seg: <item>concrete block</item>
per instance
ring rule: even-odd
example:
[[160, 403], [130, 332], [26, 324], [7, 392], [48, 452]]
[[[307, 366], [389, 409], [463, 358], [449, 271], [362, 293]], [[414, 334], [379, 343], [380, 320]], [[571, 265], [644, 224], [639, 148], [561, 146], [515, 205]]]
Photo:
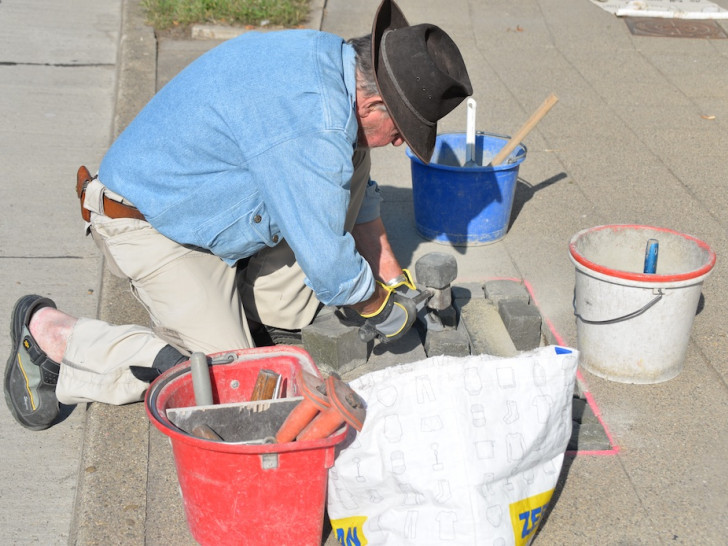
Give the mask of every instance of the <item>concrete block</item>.
[[612, 447], [606, 434], [603, 427], [599, 424], [589, 423], [580, 424], [576, 422], [572, 422], [572, 433], [566, 450], [593, 451], [597, 451], [608, 450]]
[[449, 328], [439, 331], [427, 331], [425, 335], [424, 348], [428, 357], [439, 355], [453, 356], [460, 357], [470, 355], [470, 339], [466, 327], [461, 323], [458, 328]]
[[474, 299], [481, 299], [485, 297], [483, 287], [481, 283], [472, 282], [470, 283], [461, 283], [452, 286], [452, 296], [453, 300], [462, 300], [465, 302]]
[[516, 348], [521, 351], [534, 349], [540, 346], [541, 340], [541, 325], [542, 319], [540, 313], [537, 308], [519, 300], [502, 300], [498, 307], [499, 312], [505, 326]]
[[527, 304], [530, 303], [530, 295], [523, 284], [519, 282], [508, 280], [492, 280], [483, 284], [483, 289], [486, 298], [493, 302], [497, 307], [501, 301], [521, 301]]
[[573, 397], [572, 402], [572, 420], [580, 424], [594, 424], [601, 425], [598, 418], [594, 413], [591, 407], [585, 399], [577, 397]]
[[436, 289], [443, 289], [449, 286], [455, 279], [457, 275], [457, 261], [453, 256], [438, 252], [431, 252], [419, 258], [415, 264], [415, 272], [417, 284]]
[[435, 321], [441, 323], [444, 328], [449, 329], [455, 329], [458, 325], [458, 317], [456, 309], [452, 305], [440, 311], [430, 310], [428, 314], [433, 317]]
[[316, 365], [325, 373], [334, 373], [342, 375], [367, 362], [370, 344], [361, 341], [358, 332], [358, 327], [342, 322], [335, 313], [323, 313], [311, 324], [302, 329], [302, 338], [304, 347], [312, 357]]
[[427, 357], [419, 333], [414, 326], [401, 338], [396, 341], [384, 344], [376, 341], [366, 364], [357, 367], [342, 375], [342, 379], [346, 381], [351, 381], [365, 374], [383, 369], [389, 367], [423, 360]]
[[497, 308], [488, 300], [477, 298], [465, 301], [457, 299], [455, 303], [461, 317], [461, 321], [469, 334], [472, 355], [483, 354], [504, 357], [516, 356], [518, 352], [501, 318]]

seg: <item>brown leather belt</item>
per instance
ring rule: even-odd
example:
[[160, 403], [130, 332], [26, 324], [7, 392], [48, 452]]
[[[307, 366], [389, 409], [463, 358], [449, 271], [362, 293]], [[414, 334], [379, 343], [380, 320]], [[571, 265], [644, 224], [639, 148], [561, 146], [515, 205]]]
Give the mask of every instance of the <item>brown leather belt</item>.
[[[113, 200], [104, 195], [103, 198], [103, 204], [104, 214], [108, 217], [113, 219], [124, 218], [129, 218], [141, 220], [145, 220], [143, 214], [136, 208]], [[90, 222], [90, 211], [84, 207], [84, 200], [86, 188], [88, 184], [93, 178], [85, 166], [81, 166], [78, 171], [77, 178], [76, 192], [80, 200], [81, 208], [81, 213], [84, 220]]]

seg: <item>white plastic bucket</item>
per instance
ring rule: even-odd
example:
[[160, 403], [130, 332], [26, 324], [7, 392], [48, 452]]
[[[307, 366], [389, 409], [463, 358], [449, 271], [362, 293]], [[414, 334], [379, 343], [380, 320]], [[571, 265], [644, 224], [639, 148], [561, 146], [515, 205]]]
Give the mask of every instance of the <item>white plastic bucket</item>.
[[[703, 282], [711, 272], [716, 260], [715, 253], [708, 245], [694, 237], [663, 228], [637, 225], [604, 225], [583, 230], [573, 236], [569, 245], [570, 257], [576, 268], [574, 303], [580, 364], [588, 371], [600, 377], [618, 382], [648, 384], [666, 381], [678, 375], [683, 367], [691, 329], [699, 301]], [[658, 239], [659, 251], [656, 273], [643, 274], [646, 245], [649, 239]]]

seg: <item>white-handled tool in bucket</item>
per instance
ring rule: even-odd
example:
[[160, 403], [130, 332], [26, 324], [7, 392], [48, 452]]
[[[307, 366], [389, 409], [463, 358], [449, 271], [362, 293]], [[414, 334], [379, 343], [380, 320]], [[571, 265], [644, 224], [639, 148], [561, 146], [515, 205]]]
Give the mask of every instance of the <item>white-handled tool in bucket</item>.
[[476, 115], [477, 102], [472, 98], [468, 98], [466, 104], [466, 161], [463, 167], [475, 167], [480, 165], [475, 160], [475, 137]]

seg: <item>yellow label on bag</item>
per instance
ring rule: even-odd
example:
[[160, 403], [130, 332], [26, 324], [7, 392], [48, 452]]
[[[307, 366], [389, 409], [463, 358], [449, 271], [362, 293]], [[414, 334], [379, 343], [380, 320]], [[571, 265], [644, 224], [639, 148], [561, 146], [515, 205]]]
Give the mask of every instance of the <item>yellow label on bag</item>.
[[553, 489], [546, 492], [523, 499], [514, 503], [510, 504], [510, 514], [514, 535], [515, 546], [525, 546], [531, 539], [534, 535], [540, 523], [544, 513], [552, 496], [554, 490]]
[[330, 521], [332, 527], [333, 533], [337, 540], [337, 542], [343, 546], [366, 546], [368, 542], [363, 532], [363, 526], [368, 517], [365, 516], [354, 516]]

